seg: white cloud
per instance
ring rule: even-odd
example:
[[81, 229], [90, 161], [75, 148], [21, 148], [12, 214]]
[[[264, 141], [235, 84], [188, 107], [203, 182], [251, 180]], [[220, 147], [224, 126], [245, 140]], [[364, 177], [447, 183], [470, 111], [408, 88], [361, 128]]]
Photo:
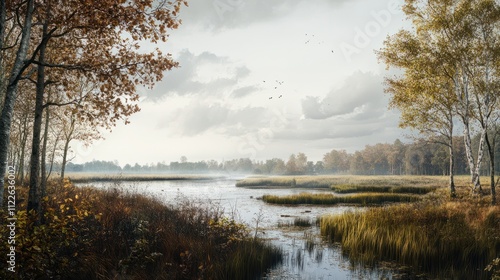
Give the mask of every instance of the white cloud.
[[344, 85], [339, 89], [332, 90], [323, 98], [308, 96], [302, 101], [302, 106], [303, 112], [306, 118], [315, 119], [325, 119], [342, 116], [349, 118], [355, 118], [360, 120], [367, 119], [371, 119], [381, 115], [386, 111], [387, 100], [384, 95], [383, 90], [383, 77], [368, 73], [356, 72], [344, 82]]
[[166, 96], [172, 96], [173, 94], [182, 95], [204, 94], [208, 93], [212, 95], [223, 92], [228, 88], [237, 85], [239, 80], [249, 75], [251, 71], [246, 67], [233, 62], [228, 57], [220, 56], [210, 52], [204, 52], [198, 55], [192, 53], [185, 48], [175, 59], [179, 63], [179, 67], [165, 73], [164, 78], [155, 86], [153, 90], [145, 92], [145, 95], [151, 100], [159, 100]]
[[[319, 160], [323, 154], [334, 148], [353, 151], [378, 142], [392, 142], [402, 134], [397, 127], [398, 113], [387, 110], [388, 97], [383, 92], [383, 66], [378, 64], [373, 49], [380, 48], [386, 35], [403, 26], [400, 15], [393, 14], [387, 25], [381, 25], [380, 32], [369, 37], [369, 42], [348, 60], [339, 47], [343, 43], [355, 45], [356, 30], [364, 30], [376, 20], [373, 15], [386, 8], [392, 0], [382, 1], [358, 0], [354, 1], [258, 0], [253, 1], [233, 0], [190, 1], [190, 7], [180, 11], [184, 24], [173, 33], [162, 50], [173, 54], [173, 58], [180, 63], [180, 67], [166, 73], [164, 78], [153, 90], [140, 92], [144, 101], [140, 104], [142, 111], [132, 116], [130, 125], [118, 127], [84, 159], [117, 159], [121, 162], [149, 162], [178, 160], [184, 154], [191, 160], [231, 158], [249, 156], [259, 159], [276, 157], [287, 158], [291, 153], [304, 152], [312, 159]], [[214, 5], [223, 3], [231, 5], [220, 14]], [[126, 144], [141, 148], [124, 150]]]
[[181, 18], [184, 24], [196, 24], [201, 25], [205, 28], [211, 30], [215, 30], [233, 28], [237, 28], [243, 26], [248, 26], [249, 24], [275, 20], [276, 19], [287, 15], [298, 6], [303, 5], [325, 5], [337, 7], [348, 0], [325, 0], [312, 2], [304, 0], [272, 0], [274, 1], [258, 0], [204, 0], [202, 1], [191, 1], [188, 8], [181, 12]]

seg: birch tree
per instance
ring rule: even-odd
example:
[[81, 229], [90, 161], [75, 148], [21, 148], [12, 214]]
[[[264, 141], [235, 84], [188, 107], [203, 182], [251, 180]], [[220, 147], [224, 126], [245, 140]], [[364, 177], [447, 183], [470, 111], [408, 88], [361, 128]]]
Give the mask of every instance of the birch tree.
[[[401, 101], [394, 97], [392, 105], [406, 109], [410, 107], [416, 109], [406, 114], [417, 116], [415, 124], [430, 126], [434, 129], [446, 127], [439, 123], [443, 116], [448, 116], [448, 137], [452, 142], [453, 122], [452, 117], [456, 115], [461, 122], [473, 193], [482, 193], [479, 173], [483, 159], [485, 138], [492, 115], [498, 108], [498, 62], [500, 57], [498, 36], [499, 14], [498, 4], [493, 0], [406, 0], [402, 9], [412, 22], [414, 29], [410, 31], [403, 30], [386, 41], [386, 47], [379, 54], [389, 66], [394, 66], [404, 70], [405, 76], [388, 80], [390, 94], [405, 88]], [[477, 153], [472, 152], [471, 138], [473, 131], [477, 126], [480, 135]], [[420, 99], [410, 99], [419, 95]], [[450, 141], [449, 147], [454, 147]]]
[[[7, 27], [7, 12], [16, 10], [25, 12], [22, 14], [18, 14], [16, 18], [24, 18], [21, 24], [20, 39], [17, 45], [17, 50], [14, 61], [9, 69], [3, 69], [4, 63], [0, 60], [0, 73], [8, 73], [8, 78], [2, 79], [6, 84], [0, 87], [6, 91], [0, 95], [3, 99], [2, 109], [0, 117], [0, 208], [3, 204], [4, 184], [4, 175], [6, 171], [9, 146], [12, 117], [15, 103], [17, 96], [17, 87], [23, 73], [27, 66], [25, 62], [28, 56], [28, 52], [30, 41], [32, 22], [32, 16], [34, 8], [34, 0], [28, 0], [17, 4], [10, 2], [8, 7], [6, 0], [0, 0], [0, 51], [6, 47], [4, 44], [6, 25]], [[2, 61], [5, 59], [3, 52], [0, 56]], [[15, 17], [9, 13], [11, 20]]]
[[403, 30], [385, 40], [385, 47], [377, 53], [380, 60], [384, 61], [388, 67], [395, 67], [406, 70], [399, 76], [385, 78], [385, 91], [391, 95], [389, 107], [399, 109], [401, 116], [399, 124], [400, 128], [412, 128], [430, 139], [445, 139], [437, 142], [448, 147], [449, 165], [449, 181], [450, 195], [455, 198], [456, 194], [454, 179], [454, 159], [453, 142], [454, 120], [454, 108], [456, 101], [452, 86], [449, 80], [443, 77], [441, 70], [435, 65], [439, 64], [436, 48], [425, 39], [426, 34], [417, 34]]

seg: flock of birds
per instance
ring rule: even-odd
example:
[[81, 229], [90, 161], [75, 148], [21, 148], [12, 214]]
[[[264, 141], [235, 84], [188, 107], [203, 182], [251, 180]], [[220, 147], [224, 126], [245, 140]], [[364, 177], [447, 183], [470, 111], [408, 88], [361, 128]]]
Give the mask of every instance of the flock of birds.
[[[306, 38], [305, 44], [316, 43], [319, 45], [323, 44], [326, 42], [324, 41], [315, 41], [315, 35], [313, 34], [307, 34], [307, 33], [305, 34]], [[276, 83], [274, 86], [274, 90], [278, 90], [284, 83], [284, 81], [282, 81], [276, 80], [275, 83]], [[284, 94], [280, 94], [278, 97], [278, 98], [282, 98]], [[273, 99], [273, 96], [271, 96], [270, 95], [269, 100]], [[331, 50], [331, 53], [334, 53], [334, 50]], [[266, 80], [263, 80], [263, 83], [266, 83]]]
[[[277, 80], [275, 81], [276, 83], [274, 87], [274, 90], [278, 90], [279, 87], [283, 84], [284, 84], [284, 81], [279, 81]], [[282, 98], [283, 95], [281, 93], [278, 98]], [[272, 97], [272, 96], [268, 98], [270, 99], [274, 98]], [[265, 79], [263, 82], [264, 83], [266, 83]]]

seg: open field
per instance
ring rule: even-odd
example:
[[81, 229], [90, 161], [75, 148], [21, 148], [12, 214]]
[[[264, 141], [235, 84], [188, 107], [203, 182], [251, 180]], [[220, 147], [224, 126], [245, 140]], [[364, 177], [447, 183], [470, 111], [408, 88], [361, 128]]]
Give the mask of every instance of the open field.
[[123, 173], [91, 173], [79, 172], [77, 173], [67, 173], [66, 178], [70, 179], [72, 182], [77, 183], [103, 182], [112, 181], [156, 181], [179, 180], [207, 180], [223, 178], [225, 177], [220, 175], [201, 174], [168, 174], [164, 173], [154, 174], [155, 173], [147, 174]]

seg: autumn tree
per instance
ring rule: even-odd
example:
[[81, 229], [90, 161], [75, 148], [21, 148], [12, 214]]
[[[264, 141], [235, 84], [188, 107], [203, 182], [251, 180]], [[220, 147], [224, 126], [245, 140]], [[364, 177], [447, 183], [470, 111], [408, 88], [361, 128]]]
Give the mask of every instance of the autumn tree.
[[306, 173], [307, 169], [307, 156], [303, 153], [298, 153], [296, 158], [296, 162], [297, 168], [298, 173]]
[[297, 174], [298, 172], [297, 162], [297, 158], [295, 154], [291, 154], [287, 162], [286, 163], [286, 170], [287, 174], [294, 175], [292, 174]]
[[[0, 208], [3, 204], [4, 184], [4, 175], [6, 171], [13, 111], [17, 97], [17, 90], [18, 84], [27, 65], [28, 52], [31, 34], [32, 22], [32, 16], [34, 8], [34, 0], [29, 0], [19, 3], [12, 1], [0, 0], [0, 73], [2, 73], [2, 84], [0, 88], [2, 91], [0, 95], [2, 98], [2, 109], [0, 117], [0, 175]], [[19, 20], [18, 23], [22, 26], [18, 35], [20, 41], [14, 46], [6, 46], [5, 41], [8, 22], [7, 18], [13, 26], [14, 20]], [[5, 67], [5, 54], [3, 50], [7, 48], [16, 48], [17, 50], [12, 63]]]
[[[87, 97], [86, 101], [73, 108], [78, 114], [78, 120], [110, 128], [117, 122], [138, 111], [138, 95], [135, 90], [137, 85], [150, 86], [162, 78], [163, 72], [177, 65], [168, 54], [163, 54], [158, 48], [148, 53], [141, 50], [138, 41], [156, 43], [167, 40], [167, 29], [176, 28], [180, 23], [176, 16], [185, 1], [84, 1], [54, 1], [36, 2], [36, 10], [33, 1], [27, 1], [25, 22], [18, 50], [25, 50], [19, 55], [19, 64], [14, 63], [10, 81], [6, 91], [0, 126], [0, 133], [6, 136], [10, 135], [11, 116], [16, 94], [12, 87], [29, 65], [36, 65], [37, 70], [36, 81], [37, 88], [32, 150], [29, 209], [37, 209], [39, 198], [38, 182], [40, 150], [41, 112], [50, 106], [76, 105], [79, 97], [74, 95], [71, 89], [78, 80], [85, 78], [97, 86]], [[62, 103], [54, 103], [47, 99], [45, 88], [50, 84], [56, 84], [66, 99]], [[7, 137], [0, 137], [0, 162], [5, 162], [8, 145]], [[33, 52], [28, 55], [26, 46], [29, 42], [30, 33], [37, 34], [32, 37]], [[5, 166], [1, 166], [0, 171], [5, 171]], [[31, 21], [37, 22], [32, 27]]]
[[[406, 0], [403, 9], [415, 28], [411, 31], [402, 30], [396, 35], [389, 37], [379, 55], [388, 66], [393, 66], [404, 70], [404, 75], [387, 79], [387, 91], [392, 94], [392, 106], [399, 108], [403, 111], [402, 124], [419, 129], [422, 133], [427, 131], [445, 136], [450, 152], [450, 172], [453, 167], [453, 116], [457, 116], [462, 122], [465, 147], [474, 191], [480, 192], [481, 188], [479, 173], [483, 156], [485, 138], [492, 115], [498, 106], [498, 76], [497, 71], [499, 54], [498, 33], [499, 13], [498, 4], [493, 0], [454, 0], [440, 1]], [[476, 159], [471, 144], [472, 129], [477, 125], [481, 134]], [[450, 176], [450, 191], [454, 193], [453, 180]]]
[[[391, 95], [389, 106], [391, 108], [398, 109], [401, 113], [399, 124], [400, 128], [408, 128], [415, 129], [427, 138], [446, 140], [438, 142], [447, 146], [449, 150], [449, 186], [451, 196], [455, 196], [453, 139], [454, 123], [454, 107], [456, 103], [456, 98], [450, 81], [443, 77], [441, 70], [435, 66], [438, 62], [434, 57], [427, 55], [436, 51], [425, 38], [425, 34], [418, 34], [403, 30], [385, 40], [384, 47], [378, 53], [378, 57], [389, 67], [404, 69], [404, 74], [385, 78], [385, 91]], [[442, 136], [438, 138], [434, 136]]]
[[337, 150], [333, 149], [333, 150], [327, 153], [323, 156], [324, 169], [329, 172], [336, 173], [343, 173], [347, 172], [350, 168], [350, 157], [346, 151], [344, 150]]

